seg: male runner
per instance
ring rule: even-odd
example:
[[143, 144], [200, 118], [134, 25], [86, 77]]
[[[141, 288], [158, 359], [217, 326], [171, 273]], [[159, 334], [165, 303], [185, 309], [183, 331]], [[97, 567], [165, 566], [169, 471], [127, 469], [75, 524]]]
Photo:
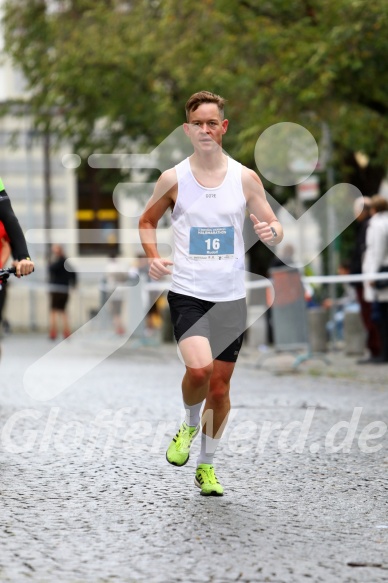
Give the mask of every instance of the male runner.
[[[149, 275], [157, 280], [166, 275], [172, 275], [172, 283], [168, 296], [174, 331], [186, 368], [182, 383], [182, 391], [186, 417], [177, 434], [171, 442], [166, 454], [168, 462], [181, 467], [188, 461], [190, 447], [200, 428], [200, 413], [203, 403], [201, 451], [197, 463], [195, 483], [201, 490], [202, 495], [223, 495], [223, 488], [216, 478], [213, 463], [213, 458], [230, 410], [230, 382], [241, 346], [246, 319], [245, 254], [242, 234], [246, 207], [250, 210], [254, 231], [263, 242], [270, 245], [280, 242], [283, 236], [282, 228], [266, 199], [262, 184], [257, 174], [224, 154], [222, 150], [222, 137], [228, 129], [228, 120], [224, 118], [224, 98], [206, 91], [201, 91], [191, 96], [186, 105], [186, 120], [182, 127], [194, 146], [194, 153], [175, 167], [163, 172], [139, 222], [141, 242], [150, 263]], [[168, 209], [172, 211], [171, 215], [175, 250], [174, 263], [160, 257], [157, 246], [156, 231], [158, 222]]]
[[0, 178], [0, 220], [3, 224], [8, 236], [13, 256], [15, 260], [16, 274], [17, 277], [30, 274], [34, 269], [34, 264], [30, 259], [25, 238], [17, 218], [13, 211], [9, 197]]

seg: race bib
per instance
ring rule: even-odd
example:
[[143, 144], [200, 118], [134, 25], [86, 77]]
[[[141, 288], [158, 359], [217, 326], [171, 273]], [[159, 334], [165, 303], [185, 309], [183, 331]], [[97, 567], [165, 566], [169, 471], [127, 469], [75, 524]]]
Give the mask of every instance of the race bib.
[[230, 259], [234, 257], [234, 227], [191, 227], [190, 232], [190, 240], [189, 249], [190, 257], [194, 259]]

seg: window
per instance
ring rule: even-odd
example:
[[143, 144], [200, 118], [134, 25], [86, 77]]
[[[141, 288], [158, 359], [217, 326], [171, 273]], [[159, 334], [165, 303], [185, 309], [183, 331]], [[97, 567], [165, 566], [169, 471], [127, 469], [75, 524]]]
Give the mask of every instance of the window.
[[80, 256], [91, 255], [106, 255], [113, 251], [119, 254], [119, 248], [117, 231], [119, 227], [119, 214], [113, 203], [113, 192], [116, 185], [120, 182], [121, 178], [119, 170], [105, 169], [94, 169], [85, 164], [80, 170], [78, 180], [78, 199], [77, 222], [80, 230], [79, 245], [79, 252]]

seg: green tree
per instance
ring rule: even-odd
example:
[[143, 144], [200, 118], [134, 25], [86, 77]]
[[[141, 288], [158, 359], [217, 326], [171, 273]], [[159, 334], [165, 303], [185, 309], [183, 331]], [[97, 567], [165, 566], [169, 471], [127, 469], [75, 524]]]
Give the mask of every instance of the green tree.
[[[38, 127], [47, 127], [59, 137], [72, 140], [77, 148], [91, 151], [99, 148], [106, 151], [128, 146], [128, 140], [155, 145], [183, 121], [183, 103], [192, 92], [205, 87], [228, 97], [228, 116], [233, 120], [225, 144], [226, 150], [248, 165], [254, 166], [253, 152], [257, 137], [270, 125], [284, 120], [301, 123], [320, 139], [322, 121], [330, 125], [335, 145], [335, 164], [342, 180], [350, 180], [368, 194], [375, 191], [385, 172], [388, 155], [387, 91], [388, 69], [385, 64], [388, 51], [388, 5], [384, 0], [281, 0], [267, 2], [227, 0], [206, 0], [194, 3], [190, 0], [55, 0], [7, 0], [4, 13], [6, 51], [25, 74], [29, 89], [28, 100]], [[366, 169], [358, 165], [354, 155], [362, 151], [370, 161]]]
[[[388, 104], [386, 56], [388, 52], [388, 3], [384, 0], [263, 0], [205, 0], [196, 3], [188, 0], [6, 0], [4, 10], [5, 50], [24, 74], [28, 87], [26, 102], [39, 131], [73, 142], [74, 150], [85, 156], [96, 151], [106, 152], [155, 147], [184, 120], [183, 106], [190, 93], [207, 88], [228, 98], [228, 116], [232, 121], [224, 143], [227, 151], [250, 167], [255, 167], [254, 148], [259, 135], [272, 124], [287, 121], [297, 122], [309, 129], [319, 142], [324, 122], [330, 129], [334, 145], [335, 181], [350, 181], [366, 195], [374, 194], [386, 173], [388, 156]], [[278, 188], [264, 180], [266, 188], [282, 203], [295, 193], [293, 188]], [[339, 242], [346, 251], [353, 230], [348, 229]], [[366, 158], [368, 165], [358, 163], [360, 151]], [[264, 253], [262, 246], [255, 246], [252, 253]], [[269, 260], [260, 256], [256, 265]]]

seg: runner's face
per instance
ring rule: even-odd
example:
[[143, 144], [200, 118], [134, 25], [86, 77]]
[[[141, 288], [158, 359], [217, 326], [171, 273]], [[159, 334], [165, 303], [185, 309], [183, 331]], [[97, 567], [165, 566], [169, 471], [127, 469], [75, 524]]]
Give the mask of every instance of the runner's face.
[[203, 103], [195, 111], [190, 113], [188, 123], [184, 124], [185, 133], [189, 136], [195, 148], [204, 151], [212, 151], [215, 145], [221, 146], [222, 142], [222, 136], [226, 133], [228, 125], [228, 120], [222, 120], [217, 105], [213, 103]]

